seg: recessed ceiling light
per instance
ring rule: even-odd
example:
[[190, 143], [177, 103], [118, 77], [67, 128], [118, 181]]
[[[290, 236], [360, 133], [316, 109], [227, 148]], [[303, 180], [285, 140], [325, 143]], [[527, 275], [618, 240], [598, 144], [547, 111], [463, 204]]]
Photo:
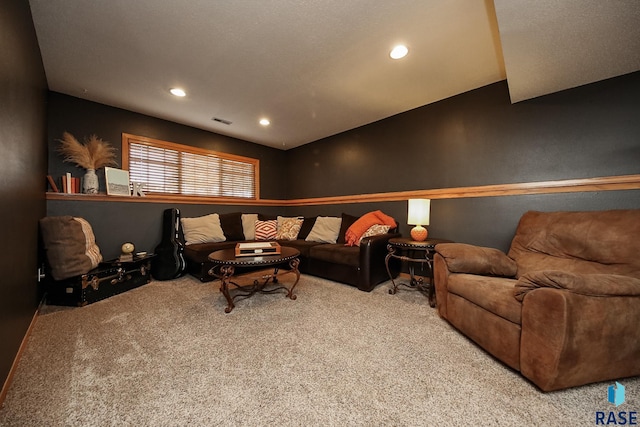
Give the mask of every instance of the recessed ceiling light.
[[408, 48], [406, 46], [402, 45], [397, 45], [392, 49], [390, 53], [390, 57], [393, 59], [400, 59], [406, 56], [408, 52]]
[[182, 97], [186, 96], [186, 94], [184, 90], [179, 88], [173, 88], [169, 91], [175, 96]]
[[260, 119], [259, 123], [263, 126], [267, 126], [271, 123], [270, 122], [268, 119], [264, 118], [261, 118], [263, 119]]

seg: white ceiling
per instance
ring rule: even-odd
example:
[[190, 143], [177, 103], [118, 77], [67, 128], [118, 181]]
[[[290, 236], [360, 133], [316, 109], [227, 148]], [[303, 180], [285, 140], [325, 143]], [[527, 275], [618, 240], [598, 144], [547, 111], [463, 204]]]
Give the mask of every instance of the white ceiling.
[[[286, 150], [507, 78], [513, 103], [640, 69], [640, 0], [494, 0], [467, 0], [29, 0], [50, 90]], [[409, 56], [395, 62], [388, 57], [389, 50], [398, 42], [409, 46]], [[184, 88], [188, 97], [178, 99], [167, 92], [172, 86]], [[257, 123], [262, 116], [272, 120], [268, 128]], [[230, 126], [211, 120], [215, 117], [231, 122]]]

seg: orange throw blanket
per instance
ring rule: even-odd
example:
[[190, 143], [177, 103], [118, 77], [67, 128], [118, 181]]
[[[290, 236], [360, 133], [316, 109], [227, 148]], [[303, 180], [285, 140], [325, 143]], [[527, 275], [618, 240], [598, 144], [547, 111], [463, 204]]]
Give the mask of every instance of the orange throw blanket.
[[390, 226], [392, 228], [396, 228], [396, 221], [391, 217], [379, 210], [377, 211], [373, 211], [365, 214], [353, 223], [347, 230], [345, 234], [346, 246], [353, 246], [357, 245], [360, 238], [370, 227], [377, 224]]

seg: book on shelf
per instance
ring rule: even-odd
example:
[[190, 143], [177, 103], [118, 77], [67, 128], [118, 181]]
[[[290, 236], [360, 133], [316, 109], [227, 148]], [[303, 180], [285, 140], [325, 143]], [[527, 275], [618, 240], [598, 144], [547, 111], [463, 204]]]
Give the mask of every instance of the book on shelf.
[[61, 177], [61, 182], [62, 192], [68, 194], [81, 193], [81, 183], [80, 178], [71, 176], [71, 173], [67, 173]]
[[51, 175], [47, 175], [47, 179], [48, 183], [51, 188], [52, 191], [58, 193], [59, 191], [59, 189], [55, 182], [55, 181]]

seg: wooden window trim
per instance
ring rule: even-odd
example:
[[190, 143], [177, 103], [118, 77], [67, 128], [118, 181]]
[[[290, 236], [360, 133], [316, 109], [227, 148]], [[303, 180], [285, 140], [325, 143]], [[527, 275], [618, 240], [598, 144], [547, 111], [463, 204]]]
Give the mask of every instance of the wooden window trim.
[[[260, 200], [260, 174], [259, 159], [256, 159], [232, 154], [219, 152], [202, 148], [185, 145], [127, 133], [122, 133], [122, 168], [128, 171], [130, 166], [129, 149], [131, 143], [188, 153], [206, 156], [214, 156], [226, 160], [236, 161], [252, 165], [254, 173], [253, 185], [254, 185], [253, 197], [234, 197], [224, 196], [210, 197], [217, 199], [244, 200]], [[200, 198], [203, 196], [184, 194], [179, 194], [180, 197], [193, 197]], [[160, 196], [163, 194], [155, 193]]]

